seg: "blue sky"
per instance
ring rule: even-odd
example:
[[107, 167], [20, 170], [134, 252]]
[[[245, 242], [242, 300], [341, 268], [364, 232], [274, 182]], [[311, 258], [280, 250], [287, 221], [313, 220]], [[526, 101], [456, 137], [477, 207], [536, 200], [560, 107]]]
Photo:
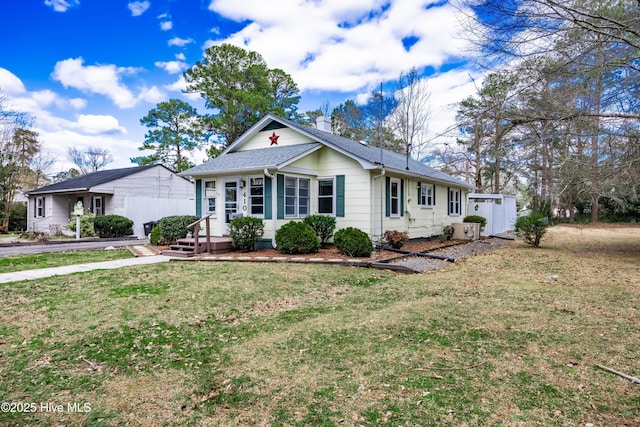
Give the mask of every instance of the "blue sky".
[[7, 98], [7, 105], [31, 114], [45, 150], [57, 159], [51, 175], [73, 166], [66, 157], [66, 147], [86, 148], [94, 145], [109, 149], [115, 158], [110, 168], [131, 166], [129, 158], [143, 154], [136, 149], [142, 144], [146, 130], [138, 121], [159, 102], [178, 97], [189, 102], [202, 113], [207, 112], [198, 96], [183, 94], [182, 72], [202, 58], [204, 49], [214, 44], [230, 43], [261, 53], [270, 68], [280, 68], [291, 75], [301, 90], [300, 111], [317, 109], [326, 101], [332, 108], [347, 99], [361, 99], [383, 83], [386, 92], [392, 90], [391, 82], [414, 66], [421, 71], [431, 92], [431, 135], [437, 135], [453, 124], [454, 110], [451, 105], [476, 91], [472, 79], [481, 77], [466, 62], [467, 43], [458, 36], [460, 12], [446, 1], [392, 0], [139, 0], [5, 0], [0, 5], [3, 21], [0, 30], [0, 89]]

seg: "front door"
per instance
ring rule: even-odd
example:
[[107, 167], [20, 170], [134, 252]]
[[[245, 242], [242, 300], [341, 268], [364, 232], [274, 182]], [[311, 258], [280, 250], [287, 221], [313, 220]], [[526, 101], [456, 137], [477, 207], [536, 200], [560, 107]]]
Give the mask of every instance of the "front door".
[[233, 218], [239, 213], [240, 197], [240, 190], [239, 179], [226, 179], [224, 182], [224, 204], [225, 208], [223, 230], [224, 234], [228, 234], [228, 225]]

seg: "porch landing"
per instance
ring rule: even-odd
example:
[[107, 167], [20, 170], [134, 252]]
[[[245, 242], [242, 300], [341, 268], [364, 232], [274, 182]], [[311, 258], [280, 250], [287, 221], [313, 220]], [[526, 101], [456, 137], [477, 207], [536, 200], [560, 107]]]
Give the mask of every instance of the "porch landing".
[[232, 250], [232, 239], [229, 237], [219, 237], [209, 236], [209, 246], [207, 249], [207, 238], [199, 235], [197, 246], [196, 245], [196, 238], [187, 238], [179, 239], [175, 245], [171, 245], [170, 249], [162, 251], [162, 255], [177, 257], [190, 257], [207, 252], [211, 254], [219, 254], [229, 252]]

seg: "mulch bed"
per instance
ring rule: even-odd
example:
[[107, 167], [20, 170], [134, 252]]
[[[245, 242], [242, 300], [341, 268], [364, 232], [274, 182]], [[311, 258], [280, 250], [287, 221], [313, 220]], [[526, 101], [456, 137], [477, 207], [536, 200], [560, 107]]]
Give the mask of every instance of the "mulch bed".
[[[353, 258], [340, 253], [334, 246], [321, 248], [318, 253], [312, 254], [299, 254], [293, 255], [287, 254], [283, 254], [274, 249], [260, 249], [250, 252], [245, 252], [235, 251], [222, 254], [223, 255], [235, 258], [240, 257], [281, 257], [301, 259], [303, 258], [307, 260], [320, 258], [329, 259], [341, 259], [345, 260]], [[465, 243], [466, 241], [457, 240], [445, 241], [441, 241], [438, 239], [428, 239], [430, 240], [411, 241], [406, 243], [401, 249], [408, 251], [425, 252]], [[371, 257], [355, 258], [361, 260], [373, 260], [380, 261], [395, 258], [403, 255], [396, 252], [385, 250], [374, 250]]]

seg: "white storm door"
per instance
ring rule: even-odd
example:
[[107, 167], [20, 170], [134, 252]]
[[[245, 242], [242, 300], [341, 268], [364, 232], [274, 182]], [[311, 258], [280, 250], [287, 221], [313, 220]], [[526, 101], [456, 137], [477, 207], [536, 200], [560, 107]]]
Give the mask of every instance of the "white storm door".
[[224, 234], [228, 234], [228, 224], [239, 212], [241, 192], [240, 190], [239, 179], [226, 179], [224, 182], [224, 204], [225, 208], [223, 230]]

